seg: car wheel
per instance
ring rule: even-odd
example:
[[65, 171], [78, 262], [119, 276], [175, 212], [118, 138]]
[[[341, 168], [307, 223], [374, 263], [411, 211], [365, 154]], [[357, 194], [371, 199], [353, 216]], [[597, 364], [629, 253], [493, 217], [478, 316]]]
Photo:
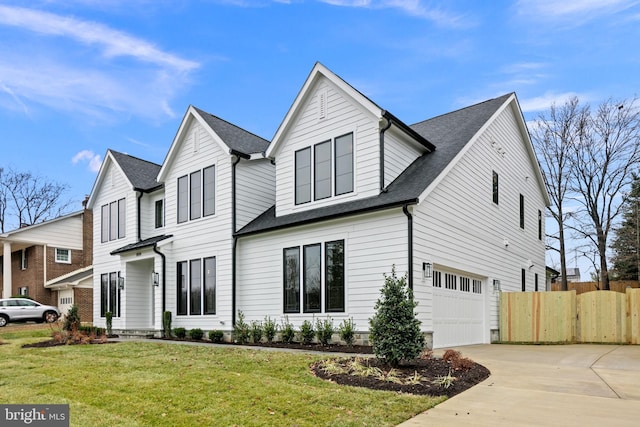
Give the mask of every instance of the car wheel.
[[49, 311], [44, 314], [44, 320], [48, 323], [52, 323], [58, 320], [58, 316], [55, 312]]
[[4, 316], [0, 316], [0, 327], [4, 327], [8, 323], [8, 319]]

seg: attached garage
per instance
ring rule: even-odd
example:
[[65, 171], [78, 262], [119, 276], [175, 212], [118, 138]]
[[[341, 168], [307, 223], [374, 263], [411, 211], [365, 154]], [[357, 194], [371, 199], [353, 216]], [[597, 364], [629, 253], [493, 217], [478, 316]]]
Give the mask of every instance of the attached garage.
[[449, 271], [436, 270], [433, 274], [433, 347], [438, 348], [485, 343], [486, 320], [485, 296], [486, 290], [486, 280]]

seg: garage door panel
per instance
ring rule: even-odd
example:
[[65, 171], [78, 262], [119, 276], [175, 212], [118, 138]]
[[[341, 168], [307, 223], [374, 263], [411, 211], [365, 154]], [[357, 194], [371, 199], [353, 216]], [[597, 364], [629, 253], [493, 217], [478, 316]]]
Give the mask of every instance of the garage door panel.
[[484, 294], [452, 289], [433, 288], [433, 317], [434, 326], [433, 347], [438, 348], [483, 343], [484, 339], [485, 311]]

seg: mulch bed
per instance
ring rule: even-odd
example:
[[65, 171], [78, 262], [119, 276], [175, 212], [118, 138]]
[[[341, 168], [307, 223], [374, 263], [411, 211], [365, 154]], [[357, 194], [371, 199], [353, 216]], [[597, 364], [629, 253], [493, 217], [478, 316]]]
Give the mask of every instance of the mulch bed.
[[[311, 366], [311, 370], [317, 377], [332, 381], [338, 384], [421, 395], [440, 396], [452, 397], [483, 381], [490, 376], [490, 371], [482, 365], [475, 363], [468, 369], [453, 370], [450, 363], [440, 358], [433, 357], [426, 359], [417, 359], [401, 365], [389, 374], [391, 367], [374, 358], [360, 358], [359, 362], [370, 368], [378, 368], [382, 373], [382, 377], [357, 375], [346, 373], [330, 374], [324, 370], [325, 362], [320, 360]], [[350, 364], [355, 358], [343, 358], [338, 361], [340, 366], [348, 371]], [[450, 374], [453, 379], [448, 387], [444, 387], [442, 379]], [[383, 377], [393, 377], [393, 382]]]
[[117, 342], [112, 341], [108, 341], [94, 340], [90, 342], [83, 343], [77, 342], [62, 342], [55, 340], [48, 340], [46, 341], [37, 342], [23, 345], [22, 348], [44, 348], [61, 346], [70, 345], [84, 345], [107, 344], [113, 344]]

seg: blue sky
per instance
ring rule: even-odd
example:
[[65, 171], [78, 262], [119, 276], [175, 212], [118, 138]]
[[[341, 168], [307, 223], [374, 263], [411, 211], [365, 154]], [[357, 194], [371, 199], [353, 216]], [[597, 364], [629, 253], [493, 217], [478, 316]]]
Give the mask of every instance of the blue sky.
[[161, 164], [188, 106], [192, 104], [270, 140], [316, 60], [321, 62], [381, 106], [409, 124], [515, 90], [527, 120], [573, 95], [595, 104], [610, 97], [621, 99], [636, 95], [640, 81], [640, 4], [630, 0], [538, 0], [488, 1], [364, 0], [139, 0], [64, 0], [0, 1], [0, 166], [31, 172], [72, 187], [67, 195], [78, 204], [90, 190], [106, 150], [110, 148]]

